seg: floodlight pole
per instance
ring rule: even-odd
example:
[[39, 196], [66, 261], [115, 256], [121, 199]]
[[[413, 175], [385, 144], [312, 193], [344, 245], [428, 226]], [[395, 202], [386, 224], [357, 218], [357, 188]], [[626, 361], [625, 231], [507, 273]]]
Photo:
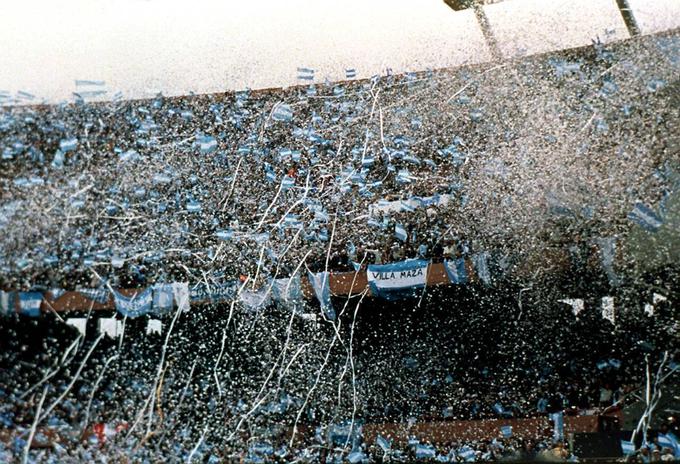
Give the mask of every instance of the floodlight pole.
[[491, 28], [488, 18], [482, 6], [482, 0], [444, 0], [444, 3], [454, 10], [459, 11], [465, 9], [472, 8], [490, 53], [493, 61], [501, 61], [503, 57], [500, 48]]
[[631, 8], [628, 0], [616, 0], [617, 5], [625, 24], [631, 37], [638, 36], [641, 32], [638, 24]]

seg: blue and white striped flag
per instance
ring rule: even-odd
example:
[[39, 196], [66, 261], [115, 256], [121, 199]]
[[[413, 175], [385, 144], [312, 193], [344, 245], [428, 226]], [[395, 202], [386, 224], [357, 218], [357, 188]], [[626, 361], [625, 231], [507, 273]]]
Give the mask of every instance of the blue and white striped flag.
[[59, 145], [59, 149], [64, 153], [75, 150], [77, 146], [78, 142], [77, 138], [67, 138], [69, 139], [64, 139], [60, 140]]
[[219, 239], [223, 241], [228, 241], [234, 238], [234, 234], [233, 230], [229, 229], [224, 229], [226, 230], [218, 230], [215, 234], [215, 236]]
[[402, 225], [398, 223], [395, 226], [394, 235], [397, 239], [403, 242], [407, 241], [408, 237], [408, 234], [406, 230], [403, 225]]
[[643, 204], [638, 202], [633, 209], [628, 215], [628, 219], [636, 223], [649, 232], [655, 232], [663, 225], [663, 219], [649, 207]]
[[272, 118], [277, 121], [288, 122], [292, 120], [294, 114], [291, 106], [287, 104], [283, 103], [278, 103], [275, 107], [272, 114]]
[[458, 456], [462, 458], [463, 460], [468, 462], [473, 461], [476, 459], [476, 453], [473, 449], [468, 446], [464, 446], [458, 450]]
[[282, 189], [285, 190], [291, 188], [295, 185], [295, 179], [287, 175], [283, 177], [282, 182]]
[[511, 425], [507, 425], [505, 426], [501, 426], [500, 429], [501, 433], [504, 438], [508, 438], [512, 437], [512, 427]]
[[397, 174], [396, 178], [396, 182], [399, 184], [407, 184], [411, 183], [414, 179], [413, 177], [407, 169], [401, 169]]
[[345, 72], [346, 79], [352, 79], [356, 78], [357, 72], [356, 74], [356, 69], [352, 68], [348, 68], [350, 69], [346, 69]]
[[41, 293], [37, 292], [19, 292], [19, 314], [26, 316], [32, 317], [36, 317], [40, 316], [40, 308], [42, 301], [43, 297]]
[[452, 284], [462, 284], [467, 283], [468, 279], [467, 272], [465, 266], [465, 260], [463, 258], [451, 261], [449, 260], [444, 261], [444, 265], [449, 278]]
[[367, 459], [366, 455], [362, 452], [358, 450], [352, 452], [347, 456], [347, 460], [352, 464], [357, 464], [362, 462]]
[[629, 456], [635, 453], [635, 446], [633, 442], [624, 440], [621, 440], [621, 446], [622, 452], [625, 456]]
[[314, 79], [315, 72], [313, 69], [301, 67], [297, 67], [297, 76], [298, 80], [309, 81], [313, 81]]
[[381, 448], [384, 453], [387, 453], [391, 448], [391, 441], [378, 434], [376, 438], [376, 444]]
[[152, 288], [148, 288], [140, 292], [136, 293], [132, 297], [127, 297], [114, 290], [113, 291], [114, 303], [117, 310], [121, 314], [130, 318], [135, 318], [146, 314], [150, 312], [152, 304], [153, 294]]
[[489, 285], [491, 282], [491, 276], [488, 264], [489, 252], [481, 252], [476, 254], [472, 256], [474, 266], [478, 277], [485, 285]]
[[416, 459], [434, 459], [436, 455], [436, 451], [433, 445], [418, 444], [415, 449], [415, 453]]
[[321, 306], [321, 309], [326, 316], [327, 319], [331, 320], [335, 320], [336, 316], [334, 309], [331, 302], [330, 279], [329, 281], [330, 272], [321, 272], [314, 274], [308, 271], [308, 279]]
[[76, 291], [84, 297], [88, 299], [100, 304], [106, 304], [109, 300], [109, 293], [107, 289], [103, 287], [96, 289], [89, 288], [83, 287], [76, 287]]
[[657, 437], [657, 441], [660, 447], [664, 448], [668, 448], [672, 450], [675, 457], [680, 457], [680, 443], [677, 438], [674, 434], [669, 432], [668, 434], [663, 434], [659, 433]]
[[197, 137], [197, 141], [200, 149], [200, 154], [207, 154], [212, 152], [217, 149], [217, 140], [213, 137], [205, 135]]

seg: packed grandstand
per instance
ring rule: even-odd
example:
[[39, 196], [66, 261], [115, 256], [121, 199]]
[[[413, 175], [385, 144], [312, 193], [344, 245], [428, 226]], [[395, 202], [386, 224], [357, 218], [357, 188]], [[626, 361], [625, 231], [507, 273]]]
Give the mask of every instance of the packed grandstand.
[[0, 399], [0, 460], [48, 462], [92, 461], [319, 462], [577, 460], [589, 457], [577, 441], [587, 435], [606, 435], [617, 444], [617, 456], [644, 461], [680, 459], [677, 411], [680, 272], [678, 235], [680, 35], [673, 32], [497, 63], [279, 89], [130, 101], [11, 106], [0, 108]]

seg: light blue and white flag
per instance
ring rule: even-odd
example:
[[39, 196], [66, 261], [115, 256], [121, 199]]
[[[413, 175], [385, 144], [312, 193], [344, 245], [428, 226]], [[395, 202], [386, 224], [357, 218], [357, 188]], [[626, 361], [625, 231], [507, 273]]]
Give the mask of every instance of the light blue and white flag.
[[331, 302], [330, 279], [330, 272], [321, 272], [314, 274], [308, 271], [308, 279], [320, 304], [322, 312], [323, 312], [328, 320], [335, 320], [336, 316], [334, 309]]
[[635, 453], [635, 446], [633, 442], [624, 440], [621, 440], [621, 446], [622, 452], [625, 456], [629, 456]]
[[16, 313], [15, 308], [15, 292], [8, 292], [0, 291], [0, 316], [6, 316], [11, 315]]
[[345, 70], [345, 73], [346, 79], [352, 79], [356, 78], [357, 72], [356, 74], [356, 69], [352, 68], [349, 68]]
[[303, 297], [299, 274], [296, 274], [294, 277], [288, 278], [275, 279], [271, 282], [272, 286], [272, 298], [275, 303], [287, 309], [292, 310], [303, 303]]
[[464, 461], [469, 462], [474, 461], [476, 458], [476, 453], [473, 449], [466, 445], [460, 448], [457, 453], [459, 457], [461, 457]]
[[378, 434], [376, 438], [376, 444], [381, 448], [384, 453], [387, 453], [391, 448], [391, 441]]
[[512, 427], [511, 425], [507, 425], [505, 426], [501, 426], [500, 429], [501, 433], [504, 438], [508, 438], [512, 437]]
[[197, 141], [201, 154], [207, 154], [213, 152], [217, 149], [217, 141], [214, 137], [205, 135], [197, 137]]
[[663, 219], [649, 207], [642, 203], [639, 202], [635, 204], [633, 210], [628, 215], [628, 219], [636, 223], [649, 232], [655, 232], [663, 225]]
[[292, 120], [294, 114], [291, 106], [287, 104], [282, 103], [278, 103], [275, 107], [272, 113], [272, 118], [277, 121], [283, 122], [287, 122]]
[[298, 80], [308, 81], [312, 81], [314, 80], [315, 70], [309, 68], [299, 67], [297, 69], [297, 76]]
[[86, 298], [97, 303], [102, 304], [106, 304], [109, 300], [109, 291], [105, 287], [101, 287], [97, 289], [88, 288], [84, 287], [76, 287], [76, 291], [81, 295]]
[[668, 448], [672, 450], [675, 457], [680, 457], [680, 443], [677, 438], [674, 434], [669, 432], [668, 434], [663, 434], [659, 433], [657, 437], [657, 441], [660, 447], [664, 448]]
[[61, 152], [66, 153], [70, 151], [72, 151], [76, 149], [78, 142], [77, 138], [67, 138], [69, 139], [64, 139], [60, 140], [59, 144], [59, 148]]
[[398, 299], [410, 295], [414, 296], [418, 290], [423, 289], [426, 285], [429, 260], [407, 260], [405, 261], [382, 265], [369, 265], [367, 272], [368, 281], [373, 295], [388, 299]]
[[489, 252], [481, 252], [472, 256], [473, 264], [478, 277], [485, 285], [489, 285], [491, 282], [491, 276], [488, 263], [489, 256]]
[[408, 239], [408, 234], [406, 230], [403, 225], [402, 225], [398, 223], [396, 225], [395, 223], [394, 237], [403, 242], [407, 241]]
[[265, 308], [271, 304], [271, 292], [269, 286], [265, 285], [256, 291], [246, 289], [240, 290], [240, 301], [248, 311], [258, 311]]
[[42, 301], [43, 297], [40, 292], [18, 292], [19, 300], [19, 314], [22, 315], [32, 317], [40, 317], [40, 308]]
[[174, 305], [173, 285], [169, 284], [157, 283], [152, 287], [153, 291], [153, 295], [151, 312], [155, 314], [167, 314], [173, 309]]
[[189, 293], [190, 302], [210, 302], [214, 303], [227, 301], [232, 299], [237, 290], [237, 285], [234, 281], [221, 284], [217, 283], [209, 286], [204, 283], [199, 283], [190, 288]]
[[352, 464], [357, 464], [362, 462], [367, 459], [366, 455], [362, 452], [358, 450], [352, 452], [347, 456], [347, 460]]
[[465, 260], [462, 258], [455, 260], [448, 260], [444, 261], [444, 266], [445, 268], [451, 283], [454, 284], [463, 284], [468, 282], [468, 278], [467, 273], [465, 266]]
[[436, 451], [434, 447], [435, 446], [423, 444], [418, 444], [415, 449], [415, 453], [416, 459], [434, 459], [436, 455]]
[[148, 288], [140, 292], [136, 293], [132, 297], [127, 297], [114, 290], [113, 291], [114, 303], [117, 311], [123, 315], [131, 318], [135, 318], [149, 313], [151, 309], [153, 296], [153, 292], [152, 288]]

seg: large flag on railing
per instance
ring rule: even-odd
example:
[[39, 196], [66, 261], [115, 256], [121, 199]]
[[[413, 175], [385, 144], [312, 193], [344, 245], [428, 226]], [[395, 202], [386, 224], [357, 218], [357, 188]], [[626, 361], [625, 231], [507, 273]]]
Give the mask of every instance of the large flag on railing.
[[452, 284], [462, 284], [467, 283], [468, 279], [467, 272], [465, 266], [465, 261], [463, 258], [451, 261], [444, 261], [444, 265], [449, 278]]
[[127, 297], [118, 292], [113, 289], [114, 303], [117, 311], [123, 315], [131, 318], [135, 318], [146, 314], [151, 311], [153, 296], [153, 288], [151, 287], [137, 293], [130, 297]]
[[321, 272], [314, 274], [308, 271], [308, 279], [320, 304], [322, 312], [323, 312], [328, 320], [335, 320], [336, 315], [333, 307], [331, 301], [330, 282], [329, 278], [330, 276], [330, 272]]
[[368, 265], [367, 276], [369, 285], [373, 294], [380, 297], [393, 300], [409, 296], [415, 296], [419, 290], [425, 287], [427, 279], [428, 260], [418, 260], [414, 259], [400, 262], [382, 265]]
[[39, 317], [41, 312], [40, 308], [43, 297], [41, 292], [19, 292], [19, 314], [26, 316], [33, 317]]

